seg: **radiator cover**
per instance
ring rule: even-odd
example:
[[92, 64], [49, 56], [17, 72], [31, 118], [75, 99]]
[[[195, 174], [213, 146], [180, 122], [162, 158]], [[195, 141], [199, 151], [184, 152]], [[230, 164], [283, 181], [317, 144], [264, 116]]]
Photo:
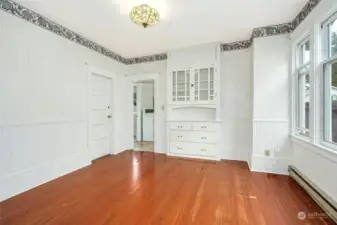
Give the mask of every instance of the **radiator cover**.
[[319, 188], [308, 178], [295, 167], [291, 165], [288, 167], [290, 177], [296, 181], [311, 197], [330, 217], [336, 224], [337, 222], [337, 203], [329, 196], [322, 190]]

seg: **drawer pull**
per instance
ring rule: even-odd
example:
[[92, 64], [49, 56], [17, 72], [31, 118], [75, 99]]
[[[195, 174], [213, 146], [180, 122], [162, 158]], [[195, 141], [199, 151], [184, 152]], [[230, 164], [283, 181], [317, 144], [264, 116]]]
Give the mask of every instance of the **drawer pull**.
[[182, 150], [184, 148], [178, 147], [178, 150]]
[[178, 136], [178, 138], [182, 138], [182, 136]]
[[206, 137], [201, 137], [201, 139], [205, 140], [206, 139], [208, 138]]
[[201, 128], [208, 128], [206, 126], [202, 126]]
[[202, 152], [205, 152], [207, 150], [205, 149], [201, 149]]

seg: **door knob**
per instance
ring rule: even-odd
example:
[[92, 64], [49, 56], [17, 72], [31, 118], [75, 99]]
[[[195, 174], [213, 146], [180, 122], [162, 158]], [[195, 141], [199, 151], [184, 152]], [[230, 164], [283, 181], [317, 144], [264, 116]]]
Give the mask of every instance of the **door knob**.
[[108, 115], [107, 118], [109, 118], [109, 119], [113, 117], [110, 115]]

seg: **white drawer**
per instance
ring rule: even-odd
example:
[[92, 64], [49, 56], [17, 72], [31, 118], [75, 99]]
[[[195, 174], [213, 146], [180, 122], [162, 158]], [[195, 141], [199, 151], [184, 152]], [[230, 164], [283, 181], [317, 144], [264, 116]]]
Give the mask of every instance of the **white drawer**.
[[176, 122], [172, 122], [169, 124], [169, 128], [172, 130], [192, 130], [192, 125], [189, 123], [182, 123]]
[[192, 154], [203, 156], [215, 156], [215, 145], [209, 144], [197, 144], [199, 145], [195, 146], [194, 152], [196, 152]]
[[211, 123], [194, 123], [193, 126], [193, 130], [200, 131], [216, 131], [217, 129], [217, 124]]
[[170, 152], [173, 153], [178, 154], [187, 155], [204, 156], [215, 157], [215, 145], [209, 144], [198, 143], [178, 142], [171, 142], [170, 145]]
[[208, 143], [215, 143], [217, 142], [217, 138], [216, 133], [212, 132], [204, 132], [200, 131], [197, 131], [193, 132], [193, 141], [197, 142]]
[[190, 143], [182, 142], [171, 142], [170, 145], [170, 151], [171, 153], [180, 154], [184, 154], [191, 155], [192, 153], [192, 149], [190, 145]]
[[195, 131], [170, 131], [170, 141], [181, 141], [192, 142], [211, 143], [216, 143], [217, 139], [216, 137], [216, 133], [209, 132]]

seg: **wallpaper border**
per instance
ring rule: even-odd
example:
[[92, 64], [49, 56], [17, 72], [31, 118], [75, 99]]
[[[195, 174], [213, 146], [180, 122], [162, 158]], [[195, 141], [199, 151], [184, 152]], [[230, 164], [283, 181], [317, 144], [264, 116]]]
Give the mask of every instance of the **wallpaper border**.
[[[167, 58], [167, 53], [131, 58], [125, 58], [118, 54], [74, 32], [66, 28], [61, 25], [46, 18], [31, 10], [26, 8], [19, 4], [10, 0], [0, 0], [0, 9], [16, 16], [38, 26], [54, 33], [67, 39], [83, 46], [126, 65], [166, 60]], [[254, 28], [250, 39], [246, 40], [229, 43], [221, 43], [221, 52], [238, 50], [250, 48], [255, 38], [263, 37], [286, 34], [290, 33], [296, 29], [310, 13], [322, 0], [309, 0], [303, 8], [291, 22], [287, 23], [256, 28]]]

